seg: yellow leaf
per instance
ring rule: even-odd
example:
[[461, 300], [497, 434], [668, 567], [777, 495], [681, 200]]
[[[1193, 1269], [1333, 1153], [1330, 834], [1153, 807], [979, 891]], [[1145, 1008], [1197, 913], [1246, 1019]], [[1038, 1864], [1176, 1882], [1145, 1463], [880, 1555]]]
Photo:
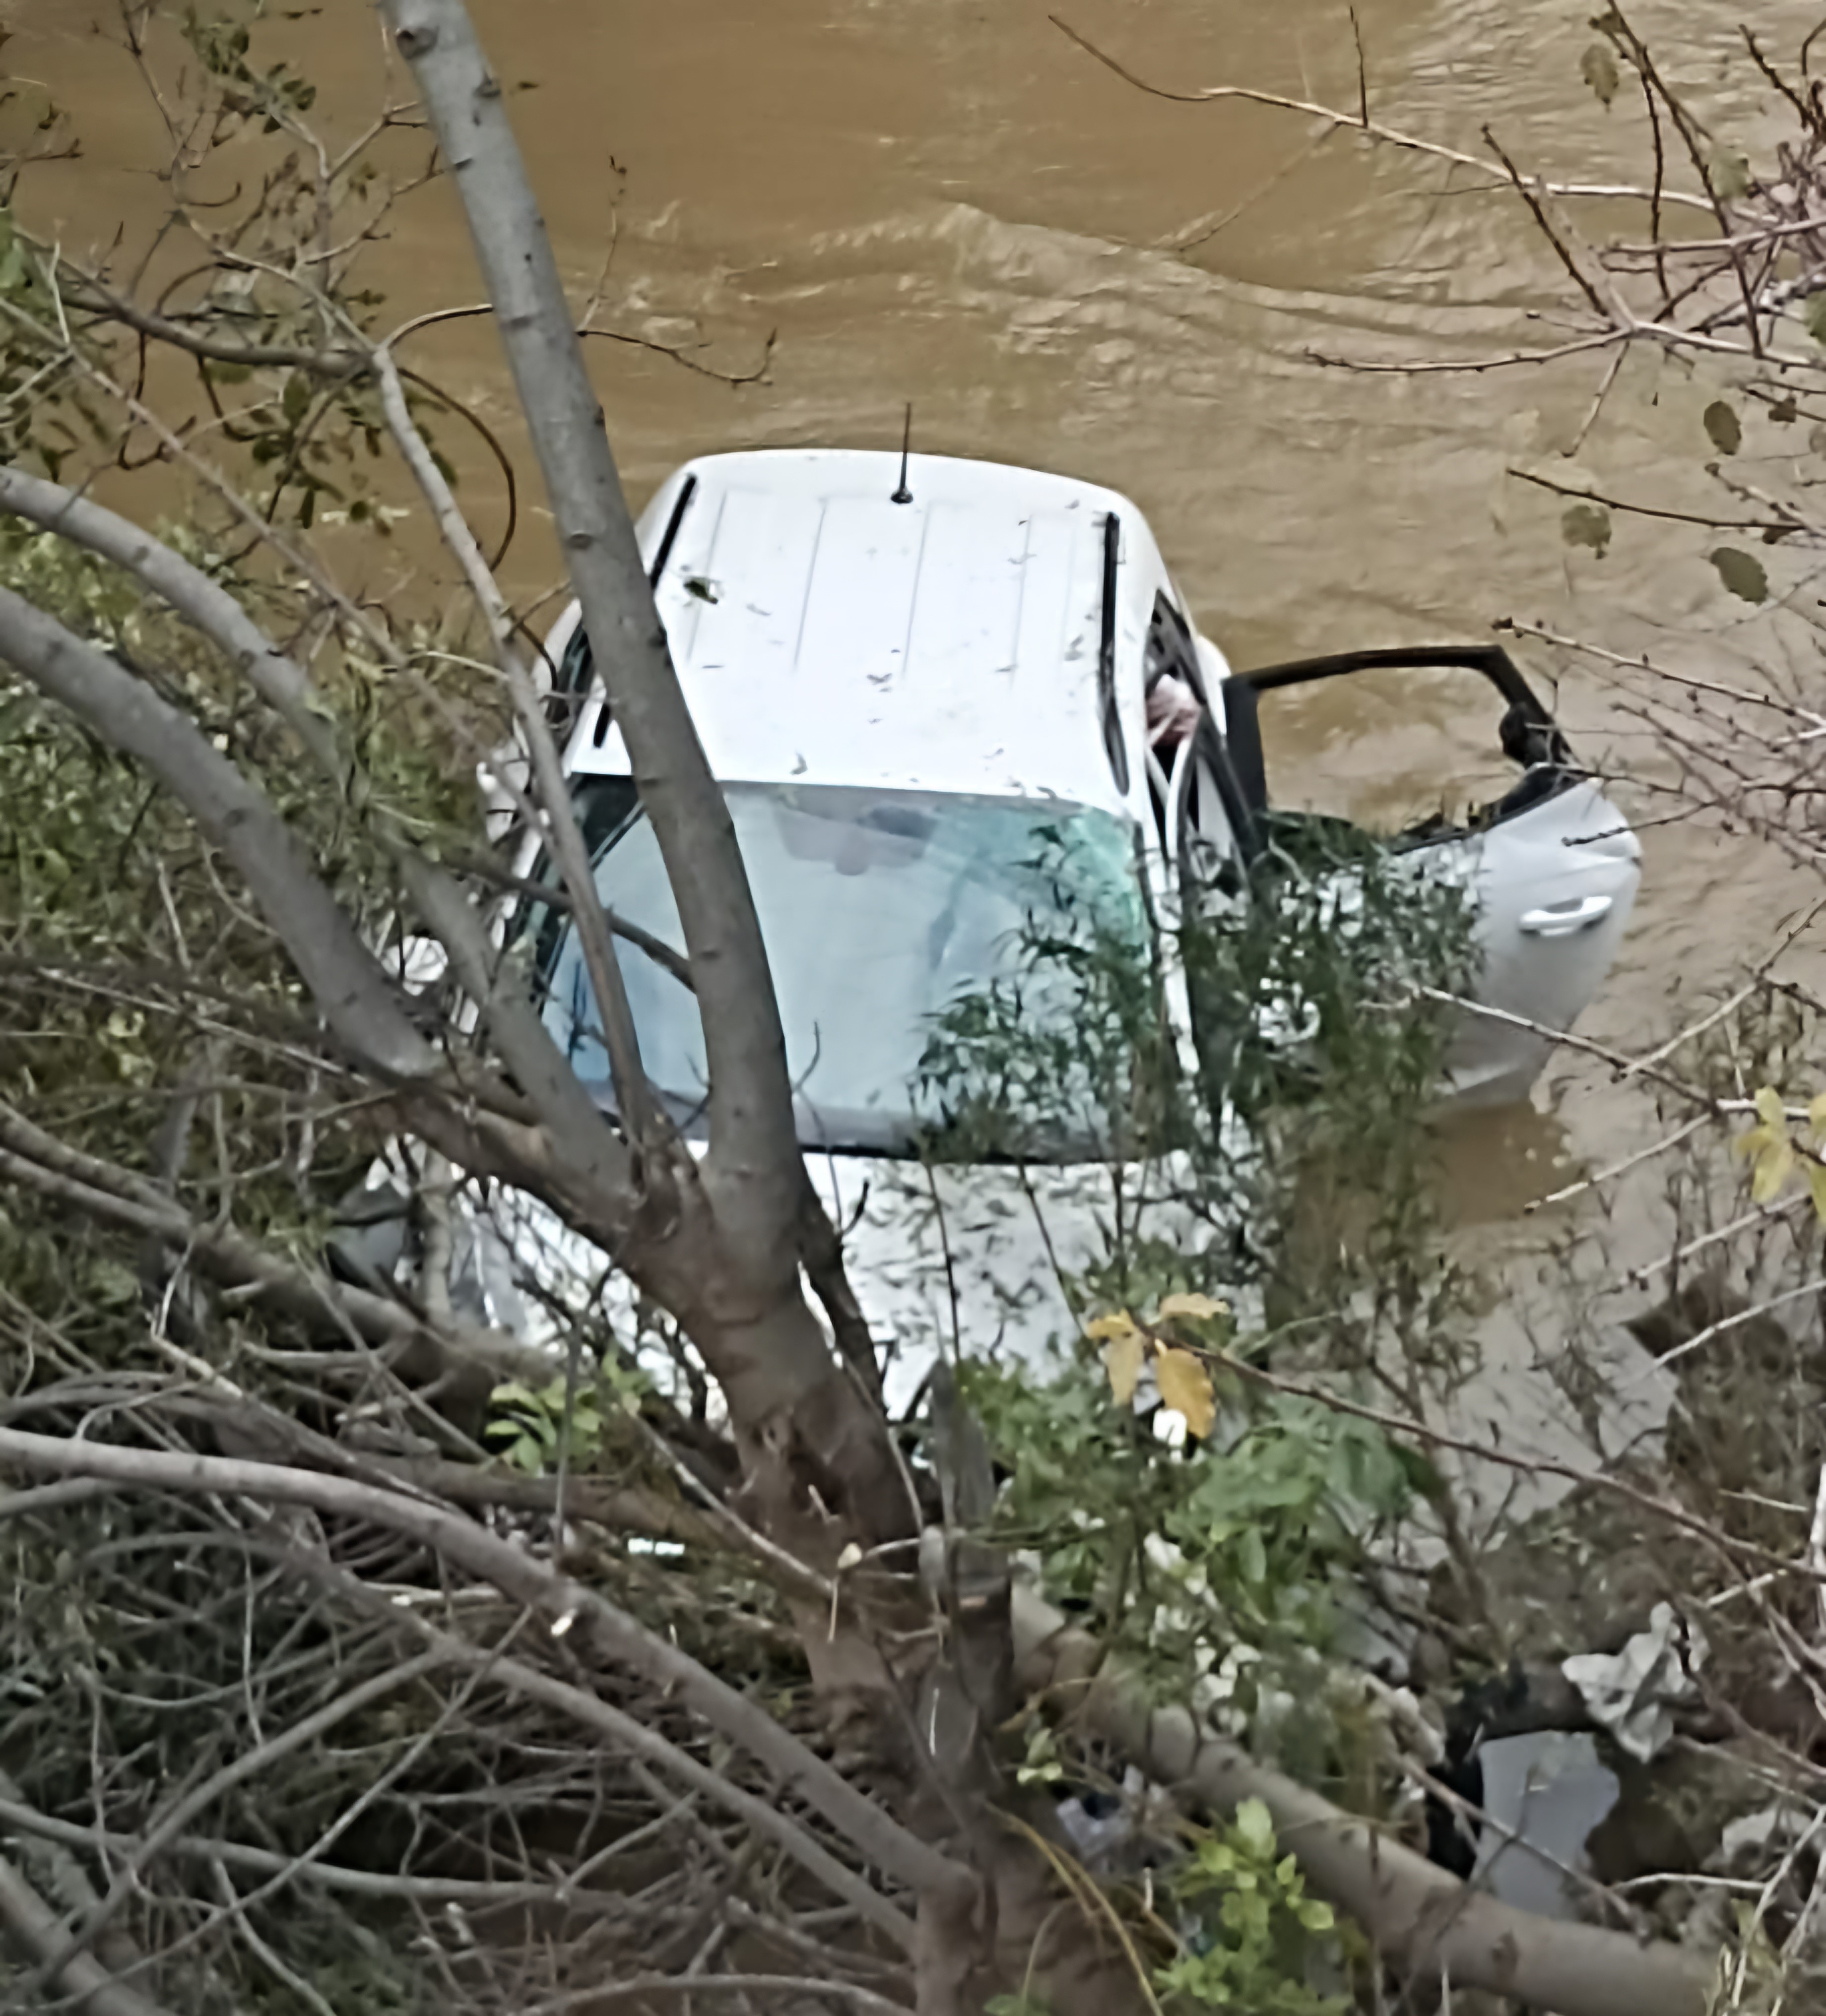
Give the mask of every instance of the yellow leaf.
[[1733, 1141], [1733, 1152], [1752, 1160], [1752, 1197], [1757, 1203], [1768, 1203], [1778, 1194], [1794, 1168], [1795, 1156], [1782, 1096], [1773, 1086], [1764, 1085], [1756, 1091], [1753, 1103], [1759, 1122]]
[[1175, 1316], [1201, 1320], [1212, 1319], [1230, 1314], [1230, 1305], [1223, 1301], [1197, 1292], [1171, 1294], [1161, 1301], [1157, 1316], [1162, 1321]]
[[1808, 1110], [1810, 1128], [1817, 1137], [1826, 1137], [1826, 1093], [1816, 1096], [1810, 1103]]
[[1810, 1162], [1806, 1166], [1806, 1172], [1817, 1216], [1823, 1223], [1826, 1223], [1826, 1168], [1816, 1162]]
[[1145, 1357], [1146, 1340], [1140, 1330], [1131, 1325], [1125, 1332], [1111, 1337], [1104, 1347], [1103, 1359], [1114, 1398], [1120, 1406], [1131, 1405]]
[[1215, 1423], [1215, 1399], [1210, 1377], [1198, 1357], [1187, 1351], [1162, 1347], [1155, 1354], [1154, 1370], [1164, 1405], [1184, 1417], [1188, 1433], [1201, 1439], [1209, 1435]]
[[1139, 1328], [1133, 1317], [1125, 1312], [1118, 1312], [1097, 1318], [1086, 1327], [1086, 1335], [1093, 1341], [1104, 1342], [1133, 1334], [1140, 1334]]
[[1795, 1164], [1795, 1150], [1785, 1139], [1765, 1146], [1756, 1157], [1752, 1185], [1752, 1201], [1759, 1204], [1769, 1202], [1778, 1195]]

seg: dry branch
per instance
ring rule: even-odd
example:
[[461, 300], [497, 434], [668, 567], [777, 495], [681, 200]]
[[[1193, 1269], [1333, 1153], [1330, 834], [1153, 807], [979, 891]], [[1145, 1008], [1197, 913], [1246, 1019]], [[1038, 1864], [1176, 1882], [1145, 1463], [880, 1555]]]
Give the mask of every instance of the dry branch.
[[601, 1596], [448, 1509], [345, 1479], [278, 1465], [148, 1451], [0, 1428], [0, 1460], [38, 1474], [105, 1478], [128, 1489], [214, 1492], [363, 1519], [404, 1535], [485, 1580], [541, 1618], [555, 1636], [567, 1637], [661, 1687], [773, 1771], [883, 1873], [916, 1892], [970, 1885], [968, 1873], [907, 1831], [776, 1723], [762, 1708]]
[[171, 2016], [169, 2013], [126, 1984], [114, 1981], [100, 1964], [85, 1952], [70, 1952], [66, 1928], [9, 1860], [0, 1855], [0, 1925], [47, 1975], [51, 1985], [72, 1998], [72, 2005], [85, 2016]]

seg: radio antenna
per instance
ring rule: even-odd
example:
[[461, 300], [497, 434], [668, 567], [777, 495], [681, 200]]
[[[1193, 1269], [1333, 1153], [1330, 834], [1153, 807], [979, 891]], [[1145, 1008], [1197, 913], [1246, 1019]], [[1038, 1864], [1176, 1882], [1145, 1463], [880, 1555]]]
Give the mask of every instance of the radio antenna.
[[898, 504], [905, 504], [913, 501], [912, 493], [908, 485], [908, 466], [910, 441], [912, 405], [910, 401], [906, 405], [902, 459], [899, 486], [891, 495], [890, 501]]

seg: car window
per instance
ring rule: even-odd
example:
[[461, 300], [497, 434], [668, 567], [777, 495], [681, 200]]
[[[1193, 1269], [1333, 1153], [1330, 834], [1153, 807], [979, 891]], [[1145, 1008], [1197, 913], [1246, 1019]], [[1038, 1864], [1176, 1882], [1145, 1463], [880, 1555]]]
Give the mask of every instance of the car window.
[[1144, 689], [1151, 690], [1158, 678], [1169, 675], [1183, 680], [1202, 702], [1207, 697], [1190, 623], [1164, 592], [1157, 594], [1147, 637], [1144, 665]]
[[553, 681], [553, 691], [567, 694], [585, 692], [593, 675], [593, 657], [589, 638], [580, 622], [574, 628], [560, 659]]
[[1183, 795], [1187, 787], [1180, 752], [1195, 732], [1206, 697], [1191, 625], [1164, 591], [1156, 595], [1144, 651], [1144, 689], [1147, 697], [1147, 776], [1157, 837], [1164, 846], [1169, 842], [1169, 826], [1168, 800], [1176, 776]]
[[1179, 832], [1181, 876], [1187, 889], [1227, 893], [1236, 886], [1241, 858], [1231, 812], [1236, 794], [1225, 790], [1217, 765], [1221, 758], [1221, 743], [1208, 729], [1195, 743], [1184, 768]]
[[[1089, 919], [1139, 945], [1145, 930], [1131, 826], [1121, 817], [1070, 805], [925, 793], [773, 785], [729, 785], [726, 794], [768, 949], [807, 1147], [895, 1152], [940, 1116], [917, 1088], [935, 1016], [998, 982], [1020, 986], [1026, 1012], [1040, 1023], [1071, 1013], [1070, 983], [1031, 957], [1038, 941], [1070, 935]], [[704, 1045], [694, 997], [678, 977], [624, 940], [618, 947], [646, 1070], [677, 1117], [687, 1125], [701, 1107], [707, 1085]], [[586, 786], [580, 794], [585, 826], [602, 837], [594, 859], [596, 886], [606, 906], [682, 953], [676, 909], [650, 824], [623, 797], [597, 817]], [[580, 1075], [602, 1085], [609, 1075], [596, 1006], [568, 919], [549, 920], [540, 935], [544, 1019]]]
[[1255, 697], [1267, 805], [1276, 812], [1329, 815], [1386, 838], [1470, 824], [1477, 812], [1502, 799], [1517, 783], [1517, 769], [1502, 750], [1504, 699], [1487, 679], [1468, 668], [1375, 668], [1262, 691]]

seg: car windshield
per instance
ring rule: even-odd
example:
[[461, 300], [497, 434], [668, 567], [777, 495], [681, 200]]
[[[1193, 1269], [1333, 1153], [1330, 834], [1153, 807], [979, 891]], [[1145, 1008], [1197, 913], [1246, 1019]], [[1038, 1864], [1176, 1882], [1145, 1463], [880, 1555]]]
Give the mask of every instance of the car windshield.
[[[1117, 815], [1058, 802], [837, 787], [733, 784], [725, 788], [766, 944], [782, 1017], [802, 1140], [807, 1147], [890, 1153], [904, 1150], [939, 1117], [935, 1098], [920, 1089], [920, 1064], [937, 1017], [961, 999], [1020, 976], [1025, 1013], [1043, 1018], [1070, 1013], [1068, 985], [1035, 970], [1030, 949], [1042, 938], [1095, 925], [1140, 944], [1144, 914], [1131, 827]], [[608, 910], [682, 954], [677, 912], [651, 830], [626, 779], [600, 778], [582, 783], [576, 809], [592, 848], [596, 888]], [[690, 1125], [704, 1101], [707, 1066], [695, 997], [679, 977], [625, 938], [616, 941], [646, 1074], [682, 1124]], [[609, 1065], [577, 935], [561, 915], [548, 913], [539, 946], [546, 1021], [582, 1078], [606, 1090]]]

